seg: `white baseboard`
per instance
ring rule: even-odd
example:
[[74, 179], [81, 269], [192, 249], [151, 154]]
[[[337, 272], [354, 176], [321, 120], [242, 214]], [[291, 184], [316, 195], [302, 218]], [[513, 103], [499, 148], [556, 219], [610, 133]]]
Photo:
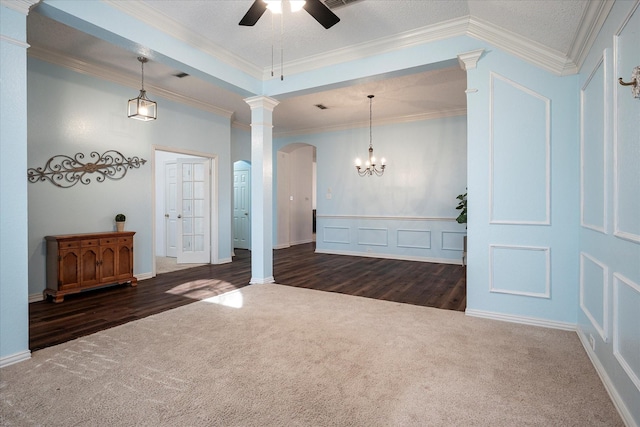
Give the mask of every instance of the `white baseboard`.
[[153, 273], [149, 272], [147, 273], [136, 274], [135, 277], [139, 280], [137, 281], [149, 279], [153, 277]]
[[274, 246], [274, 249], [279, 250], [277, 249], [282, 249], [289, 248], [290, 246], [290, 244], [286, 243], [282, 243], [284, 244], [279, 244]]
[[214, 264], [223, 264], [230, 263], [232, 262], [232, 258], [220, 258], [217, 263]]
[[413, 261], [435, 263], [447, 264], [462, 265], [462, 260], [456, 259], [442, 258], [422, 257], [401, 255], [366, 253], [351, 251], [328, 250], [316, 248], [316, 253], [353, 256], [388, 259]]
[[569, 331], [577, 331], [577, 325], [573, 323], [554, 321], [546, 319], [514, 315], [494, 312], [470, 309], [466, 309], [465, 314], [469, 316], [496, 320], [528, 325], [536, 326]]
[[252, 277], [249, 283], [249, 284], [253, 285], [254, 284], [268, 284], [275, 283], [275, 280], [273, 276], [265, 278], [254, 278]]
[[28, 299], [28, 303], [30, 303], [42, 301], [44, 300], [44, 295], [41, 291], [40, 293], [33, 294], [29, 294]]
[[0, 358], [0, 369], [10, 365], [27, 360], [31, 358], [31, 353], [29, 350], [25, 350], [25, 351], [8, 356]]
[[576, 331], [577, 335], [591, 362], [599, 376], [613, 403], [624, 422], [627, 427], [638, 427], [631, 414], [624, 403], [607, 373], [604, 367], [591, 347], [588, 339], [584, 332], [578, 327]]

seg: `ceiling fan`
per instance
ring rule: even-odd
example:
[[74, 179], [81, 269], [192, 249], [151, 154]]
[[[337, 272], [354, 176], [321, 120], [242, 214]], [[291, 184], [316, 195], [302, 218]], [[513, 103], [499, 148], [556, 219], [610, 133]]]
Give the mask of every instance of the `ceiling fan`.
[[[334, 14], [327, 6], [323, 4], [321, 0], [307, 0], [302, 7], [325, 28], [328, 29], [340, 21], [339, 17]], [[268, 8], [268, 3], [264, 0], [254, 0], [254, 2], [239, 23], [239, 25], [246, 26], [254, 26]]]

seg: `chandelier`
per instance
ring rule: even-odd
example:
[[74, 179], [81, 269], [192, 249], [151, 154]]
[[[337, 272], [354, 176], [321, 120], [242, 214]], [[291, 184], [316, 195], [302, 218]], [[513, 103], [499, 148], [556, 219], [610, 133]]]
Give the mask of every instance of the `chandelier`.
[[386, 167], [384, 158], [381, 158], [380, 163], [379, 169], [376, 164], [376, 159], [373, 154], [372, 137], [372, 100], [374, 97], [374, 95], [368, 95], [370, 103], [370, 142], [368, 152], [368, 159], [365, 163], [365, 167], [363, 169], [361, 161], [358, 157], [355, 161], [355, 166], [358, 173], [361, 177], [374, 175], [374, 173], [378, 176], [382, 176]]
[[128, 117], [136, 120], [147, 121], [156, 120], [157, 116], [157, 103], [151, 100], [146, 96], [146, 92], [144, 88], [144, 64], [149, 60], [144, 57], [137, 57], [141, 64], [142, 74], [142, 87], [138, 96], [138, 97], [128, 100]]

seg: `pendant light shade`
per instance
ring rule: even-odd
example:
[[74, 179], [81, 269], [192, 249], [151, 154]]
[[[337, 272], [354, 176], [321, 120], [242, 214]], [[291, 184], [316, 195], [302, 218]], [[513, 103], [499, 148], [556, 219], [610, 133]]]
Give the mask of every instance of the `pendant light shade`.
[[156, 120], [157, 116], [157, 103], [149, 99], [144, 88], [144, 64], [149, 60], [144, 57], [137, 57], [141, 64], [142, 74], [142, 86], [138, 97], [128, 100], [128, 117], [136, 120], [147, 121]]

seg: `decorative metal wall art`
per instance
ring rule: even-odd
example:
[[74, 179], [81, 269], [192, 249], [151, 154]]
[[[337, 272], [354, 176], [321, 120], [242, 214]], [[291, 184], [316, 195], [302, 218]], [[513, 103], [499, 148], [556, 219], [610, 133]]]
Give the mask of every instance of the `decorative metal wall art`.
[[147, 161], [138, 157], [131, 157], [127, 158], [119, 152], [114, 150], [109, 150], [101, 154], [95, 151], [90, 153], [91, 162], [84, 162], [84, 154], [78, 153], [72, 157], [64, 155], [57, 155], [49, 159], [44, 167], [29, 168], [27, 172], [29, 182], [34, 183], [40, 181], [49, 181], [58, 187], [69, 188], [80, 182], [86, 186], [92, 181], [87, 174], [97, 173], [96, 182], [102, 182], [106, 179], [119, 180], [123, 178], [129, 169], [141, 167]]
[[631, 86], [632, 96], [635, 98], [640, 98], [640, 66], [636, 66], [633, 70], [630, 82], [624, 82], [622, 78], [618, 79], [620, 85], [627, 86]]

